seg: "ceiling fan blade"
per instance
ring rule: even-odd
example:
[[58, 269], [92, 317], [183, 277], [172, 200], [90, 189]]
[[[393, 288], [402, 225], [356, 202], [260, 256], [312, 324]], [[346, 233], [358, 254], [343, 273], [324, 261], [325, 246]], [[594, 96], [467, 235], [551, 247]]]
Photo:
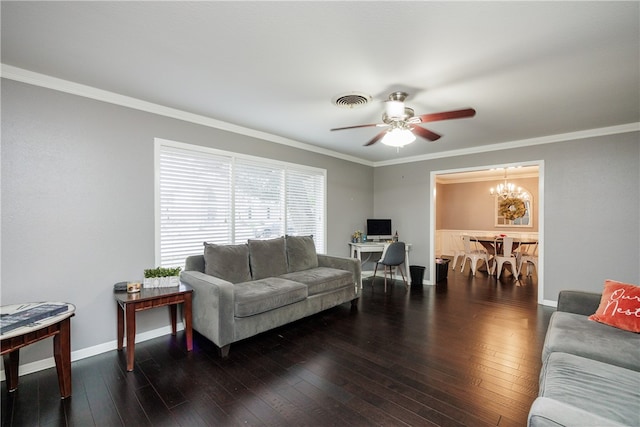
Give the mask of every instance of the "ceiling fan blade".
[[359, 125], [344, 127], [330, 129], [330, 131], [344, 130], [349, 129], [359, 128], [368, 127], [372, 127], [379, 126], [376, 124], [366, 124], [362, 125]]
[[436, 113], [422, 115], [418, 116], [422, 122], [429, 122], [445, 120], [462, 118], [471, 117], [475, 116], [476, 112], [474, 109], [470, 108], [468, 109], [456, 110], [452, 111]]
[[413, 132], [419, 136], [420, 136], [432, 142], [437, 140], [442, 137], [441, 136], [441, 135], [419, 126], [414, 126], [412, 129]]
[[380, 140], [387, 132], [386, 130], [377, 134], [375, 137], [365, 144], [363, 145], [365, 146], [369, 146], [374, 144]]

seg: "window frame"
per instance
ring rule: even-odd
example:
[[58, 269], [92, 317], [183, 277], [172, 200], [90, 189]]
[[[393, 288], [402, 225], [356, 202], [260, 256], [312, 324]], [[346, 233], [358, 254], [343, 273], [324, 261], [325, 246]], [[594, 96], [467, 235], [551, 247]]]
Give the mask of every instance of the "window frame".
[[314, 236], [318, 253], [326, 254], [327, 238], [327, 173], [326, 169], [239, 153], [198, 145], [169, 140], [160, 138], [154, 138], [154, 210], [155, 222], [154, 226], [155, 250], [155, 264], [162, 267], [162, 222], [161, 191], [161, 155], [163, 148], [191, 151], [195, 153], [228, 158], [230, 163], [230, 199], [229, 244], [243, 243], [247, 240], [236, 241], [236, 169], [236, 162], [245, 162], [262, 165], [278, 169], [282, 174], [283, 210], [284, 216], [281, 224], [284, 231], [281, 235], [286, 234], [289, 215], [287, 211], [287, 173], [303, 173], [308, 170], [310, 177], [321, 177], [321, 200], [315, 205], [320, 205], [322, 220], [317, 224], [322, 230], [321, 235]]

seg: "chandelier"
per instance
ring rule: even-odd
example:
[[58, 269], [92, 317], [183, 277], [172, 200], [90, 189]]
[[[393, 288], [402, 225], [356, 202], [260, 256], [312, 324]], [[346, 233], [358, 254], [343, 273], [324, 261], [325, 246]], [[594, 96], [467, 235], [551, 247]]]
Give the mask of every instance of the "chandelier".
[[521, 187], [516, 187], [516, 185], [507, 181], [507, 171], [505, 168], [504, 177], [504, 182], [499, 184], [496, 188], [489, 188], [490, 196], [494, 196], [500, 198], [504, 200], [512, 198], [516, 198], [524, 200], [527, 200], [529, 197], [528, 193], [524, 191]]

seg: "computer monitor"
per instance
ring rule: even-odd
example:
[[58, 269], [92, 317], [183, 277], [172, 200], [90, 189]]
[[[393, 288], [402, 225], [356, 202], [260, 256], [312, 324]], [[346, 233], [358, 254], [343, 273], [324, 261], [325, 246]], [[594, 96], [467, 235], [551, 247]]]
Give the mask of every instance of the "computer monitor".
[[367, 240], [375, 241], [378, 240], [388, 240], [392, 238], [392, 225], [390, 219], [367, 219]]

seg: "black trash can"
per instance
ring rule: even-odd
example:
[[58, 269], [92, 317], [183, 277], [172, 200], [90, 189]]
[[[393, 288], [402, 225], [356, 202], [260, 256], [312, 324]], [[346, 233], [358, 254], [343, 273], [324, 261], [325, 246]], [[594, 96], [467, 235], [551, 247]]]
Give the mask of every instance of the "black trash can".
[[410, 267], [410, 271], [412, 286], [414, 285], [418, 286], [422, 286], [423, 282], [424, 275], [426, 268], [423, 266], [411, 265]]
[[435, 262], [436, 272], [436, 282], [439, 282], [447, 279], [448, 271], [448, 265], [450, 261], [449, 259], [437, 258], [436, 259], [436, 264]]

